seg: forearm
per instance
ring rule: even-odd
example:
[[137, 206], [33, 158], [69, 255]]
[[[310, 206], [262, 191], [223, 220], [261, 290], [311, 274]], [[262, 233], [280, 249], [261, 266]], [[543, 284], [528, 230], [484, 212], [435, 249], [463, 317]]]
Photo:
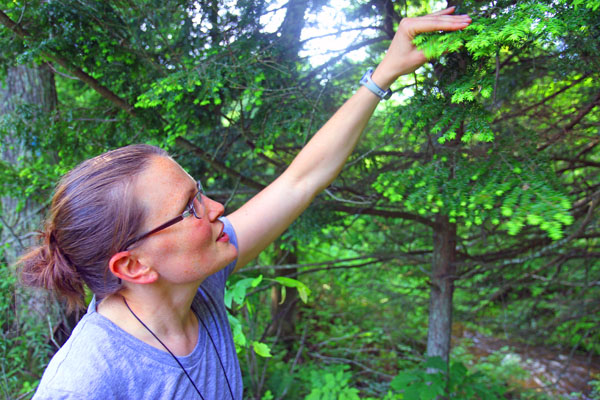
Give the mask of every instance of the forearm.
[[[314, 194], [318, 193], [328, 186], [340, 172], [356, 145], [361, 135], [380, 100], [380, 98], [364, 87], [360, 87], [357, 91], [331, 118], [313, 137], [296, 157], [282, 176]], [[385, 74], [378, 69], [373, 75], [374, 82], [383, 89], [387, 89], [394, 79], [384, 79]]]

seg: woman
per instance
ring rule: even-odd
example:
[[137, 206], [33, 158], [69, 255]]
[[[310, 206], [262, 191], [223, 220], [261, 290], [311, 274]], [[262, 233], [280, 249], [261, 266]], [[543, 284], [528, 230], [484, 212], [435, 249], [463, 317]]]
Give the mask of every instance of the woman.
[[411, 44], [415, 34], [432, 31], [464, 29], [470, 22], [469, 16], [452, 16], [452, 8], [428, 16], [403, 20], [382, 62], [371, 76], [365, 75], [361, 87], [312, 138], [282, 175], [238, 210], [223, 219], [224, 206], [204, 196], [202, 187], [162, 150], [146, 145], [129, 146], [103, 154], [85, 162], [63, 177], [56, 190], [43, 236], [43, 243], [22, 258], [24, 280], [31, 284], [49, 288], [64, 296], [74, 306], [83, 304], [84, 282], [95, 295], [86, 314], [76, 327], [67, 343], [54, 356], [47, 368], [34, 398], [70, 399], [169, 398], [241, 399], [243, 391], [241, 375], [223, 300], [226, 278], [247, 263], [281, 234], [323, 189], [337, 176], [378, 103], [398, 76], [412, 72], [425, 62], [425, 56]]

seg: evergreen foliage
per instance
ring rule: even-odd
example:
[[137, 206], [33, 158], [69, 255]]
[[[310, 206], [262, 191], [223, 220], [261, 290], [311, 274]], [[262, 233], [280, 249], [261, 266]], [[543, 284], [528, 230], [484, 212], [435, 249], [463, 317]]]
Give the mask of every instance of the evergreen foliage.
[[[600, 355], [599, 301], [600, 101], [600, 0], [469, 1], [459, 3], [460, 13], [469, 13], [475, 22], [462, 32], [418, 36], [415, 43], [437, 60], [399, 81], [391, 101], [382, 103], [342, 174], [280, 240], [261, 255], [257, 261], [228, 282], [226, 301], [243, 371], [247, 398], [410, 398], [410, 390], [455, 398], [516, 398], [536, 395], [518, 391], [502, 371], [516, 371], [489, 356], [477, 360], [454, 353], [449, 367], [426, 359], [428, 302], [434, 276], [430, 266], [439, 253], [433, 240], [443, 218], [456, 229], [453, 272], [447, 276], [456, 288], [453, 317], [470, 331], [561, 351], [575, 361], [580, 353], [592, 359]], [[206, 183], [209, 195], [233, 210], [277, 176], [312, 135], [356, 88], [365, 67], [376, 64], [401, 17], [431, 12], [430, 1], [370, 1], [335, 10], [362, 28], [351, 49], [364, 48], [366, 60], [338, 57], [315, 67], [300, 51], [307, 40], [299, 35], [329, 3], [291, 1], [280, 10], [287, 18], [274, 33], [264, 28], [277, 5], [261, 0], [231, 2], [155, 1], [76, 2], [0, 0], [0, 81], [5, 82], [10, 67], [49, 62], [55, 72], [58, 107], [50, 112], [28, 103], [0, 113], [1, 154], [16, 143], [25, 149], [18, 164], [0, 160], [1, 197], [19, 200], [14, 210], [3, 210], [0, 277], [1, 384], [5, 398], [29, 397], [51, 353], [48, 321], [31, 316], [30, 307], [8, 264], [7, 251], [21, 250], [18, 238], [27, 238], [30, 232], [6, 223], [6, 217], [19, 215], [33, 199], [45, 214], [54, 183], [74, 165], [105, 150], [135, 142], [148, 142], [168, 149], [191, 174]], [[296, 309], [295, 317], [272, 317], [268, 305]], [[589, 377], [588, 395], [593, 396], [592, 386], [599, 378]], [[291, 322], [294, 331], [284, 333], [282, 322]]]

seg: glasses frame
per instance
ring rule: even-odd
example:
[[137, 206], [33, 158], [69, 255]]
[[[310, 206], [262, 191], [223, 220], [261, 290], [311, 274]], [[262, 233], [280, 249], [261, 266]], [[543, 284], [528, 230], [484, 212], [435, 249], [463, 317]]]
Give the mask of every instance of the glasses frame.
[[[127, 242], [122, 248], [123, 250], [127, 250], [131, 245], [151, 235], [167, 228], [175, 224], [192, 215], [198, 219], [202, 219], [202, 215], [204, 215], [206, 208], [203, 198], [205, 196], [205, 192], [200, 180], [196, 181], [197, 192], [188, 204], [184, 212], [176, 217], [166, 222], [151, 230], [137, 236]], [[200, 206], [200, 210], [196, 210], [195, 201], [197, 199]]]

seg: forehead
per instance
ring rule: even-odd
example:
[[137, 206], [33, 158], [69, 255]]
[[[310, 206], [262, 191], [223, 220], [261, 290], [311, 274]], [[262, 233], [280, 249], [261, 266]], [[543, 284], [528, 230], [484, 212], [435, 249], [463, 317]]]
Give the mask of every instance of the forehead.
[[175, 161], [170, 158], [161, 156], [154, 156], [150, 161], [147, 167], [139, 174], [134, 186], [134, 194], [142, 206], [153, 215], [167, 215], [171, 217], [177, 212], [181, 212], [189, 200], [190, 196], [195, 193], [196, 184], [192, 177], [179, 166]]
[[190, 183], [195, 184], [194, 180], [179, 164], [169, 157], [157, 156], [153, 156], [144, 171], [140, 175], [140, 180], [147, 179], [156, 184], [161, 185], [167, 185], [170, 183], [177, 185], [177, 184]]

